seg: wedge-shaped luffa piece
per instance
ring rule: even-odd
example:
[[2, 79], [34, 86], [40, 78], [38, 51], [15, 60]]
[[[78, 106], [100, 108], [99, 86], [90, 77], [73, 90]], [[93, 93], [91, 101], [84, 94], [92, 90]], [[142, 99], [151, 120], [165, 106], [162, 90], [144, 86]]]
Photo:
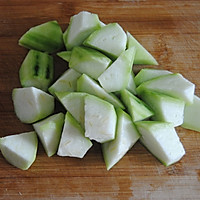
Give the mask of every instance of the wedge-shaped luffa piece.
[[71, 55], [72, 52], [70, 51], [61, 51], [63, 52], [58, 52], [57, 55], [58, 56], [64, 60], [68, 62], [70, 61]]
[[187, 129], [198, 131], [200, 132], [200, 98], [198, 96], [194, 95], [194, 100], [192, 104], [191, 105], [187, 105], [185, 106], [184, 115], [184, 121], [182, 125], [182, 127], [183, 127]]
[[140, 136], [130, 116], [121, 109], [119, 108], [117, 109], [116, 110], [117, 116], [117, 120], [116, 135], [114, 140], [102, 144], [102, 149], [103, 155], [106, 165], [107, 170], [111, 169], [128, 151], [132, 148], [132, 146], [136, 143]]
[[54, 155], [57, 151], [59, 143], [62, 130], [64, 122], [64, 114], [62, 113], [57, 113], [59, 114], [55, 114], [43, 120], [33, 124], [34, 129], [39, 137], [42, 144], [48, 157], [50, 157]]
[[38, 145], [38, 141], [36, 133], [33, 131], [29, 132], [27, 132], [8, 136], [0, 138], [0, 146], [1, 152], [5, 159], [11, 164], [20, 169], [25, 170], [26, 170], [32, 165], [36, 158], [37, 149]]
[[100, 143], [103, 143], [114, 139], [115, 137], [115, 133], [117, 118], [115, 110], [113, 105], [108, 102], [101, 99], [95, 96], [91, 95], [87, 95], [85, 98], [85, 108], [84, 106], [85, 112], [85, 136]]
[[66, 110], [70, 112], [75, 119], [80, 123], [83, 128], [84, 128], [84, 108], [85, 102], [84, 104], [84, 99], [87, 94], [88, 93], [78, 92], [59, 92], [61, 93], [56, 93], [56, 97], [57, 96], [59, 100], [66, 109]]
[[138, 98], [130, 92], [129, 91], [125, 89], [126, 90], [122, 90], [120, 93], [122, 101], [128, 110], [128, 111], [134, 122], [137, 121], [147, 119], [153, 115], [154, 114], [153, 112], [147, 104]]
[[167, 95], [183, 100], [187, 103], [185, 104], [191, 104], [193, 101], [195, 86], [195, 85], [185, 78], [180, 74], [178, 73], [174, 73], [176, 74], [171, 74], [160, 76], [158, 77], [145, 82], [144, 82], [136, 88], [137, 94], [140, 95], [140, 93], [144, 90], [151, 90], [166, 94]]
[[168, 166], [175, 163], [181, 159], [184, 156], [185, 152], [184, 148], [175, 130], [175, 129], [171, 123], [154, 121], [140, 121], [135, 123], [139, 132], [141, 135], [140, 140], [143, 145], [159, 160], [166, 166]]
[[108, 92], [114, 92], [119, 91], [124, 89], [128, 86], [129, 78], [131, 74], [132, 67], [135, 53], [135, 47], [125, 50], [127, 51], [122, 52], [120, 56], [102, 73], [98, 79], [98, 80], [103, 88]]
[[71, 50], [73, 47], [81, 45], [86, 38], [93, 32], [101, 27], [100, 24], [100, 22], [97, 14], [94, 14], [86, 11], [82, 11], [75, 15], [70, 18], [70, 22], [68, 27], [66, 31], [64, 32], [63, 37], [65, 45], [67, 49], [67, 50]]
[[54, 97], [41, 90], [34, 87], [28, 87], [26, 88], [17, 88], [13, 89], [12, 96], [13, 103], [14, 105], [14, 109], [17, 116], [23, 123], [32, 123], [42, 119], [53, 113], [55, 104], [54, 103]]
[[63, 39], [63, 34], [61, 28], [58, 23], [57, 21], [51, 21], [44, 23], [31, 28], [21, 37], [19, 41], [19, 45], [29, 49], [34, 49], [40, 51], [51, 53], [55, 52], [59, 50], [64, 46]]
[[55, 93], [60, 92], [71, 92], [76, 91], [77, 87], [77, 82], [78, 78], [82, 75], [80, 73], [72, 69], [68, 69], [48, 88], [49, 92], [54, 96], [56, 96]]
[[59, 146], [58, 150], [57, 155], [62, 156], [67, 156], [72, 157], [83, 158], [84, 156], [91, 147], [92, 146], [92, 142], [87, 138], [84, 135], [84, 131], [82, 127], [80, 125], [72, 116], [68, 111], [67, 114], [65, 116], [65, 120], [63, 129]]
[[91, 47], [97, 49], [101, 51], [110, 57], [110, 58], [115, 59], [126, 49], [127, 38], [126, 34], [122, 28], [118, 23], [111, 23], [101, 27], [101, 29], [95, 31], [82, 43], [86, 46]]
[[134, 64], [138, 64], [153, 65], [158, 65], [157, 61], [155, 59], [141, 44], [128, 32], [127, 33], [127, 46], [128, 48], [133, 47], [137, 48], [136, 49], [136, 53], [134, 61]]
[[138, 86], [142, 83], [146, 81], [150, 80], [157, 77], [169, 74], [171, 74], [173, 73], [167, 70], [155, 69], [147, 68], [143, 68], [145, 69], [141, 69], [137, 75], [136, 75], [134, 79], [135, 81], [136, 86]]
[[53, 61], [53, 57], [45, 53], [34, 50], [30, 50], [26, 56], [20, 68], [19, 72], [19, 76], [21, 84], [24, 87], [32, 87], [30, 86], [36, 87], [42, 90], [47, 91], [47, 90], [53, 79], [54, 70]]
[[81, 92], [85, 92], [95, 96], [100, 97], [100, 98], [109, 102], [115, 106], [115, 107], [119, 107], [123, 109], [124, 109], [124, 105], [121, 102], [115, 95], [111, 93], [107, 93], [97, 82], [85, 74], [83, 74], [77, 81], [77, 91]]
[[181, 125], [183, 122], [184, 111], [185, 103], [184, 101], [177, 98], [176, 98], [160, 93], [149, 90], [146, 90], [142, 92], [140, 96], [145, 103], [150, 106], [154, 113], [154, 114], [152, 117], [152, 119], [158, 121], [171, 122], [175, 127]]
[[112, 62], [108, 57], [96, 50], [90, 48], [84, 47], [78, 46], [80, 47], [74, 47], [71, 53], [71, 56], [69, 62], [69, 67], [81, 73], [87, 74], [89, 76], [94, 79], [97, 79], [105, 70], [111, 63]]

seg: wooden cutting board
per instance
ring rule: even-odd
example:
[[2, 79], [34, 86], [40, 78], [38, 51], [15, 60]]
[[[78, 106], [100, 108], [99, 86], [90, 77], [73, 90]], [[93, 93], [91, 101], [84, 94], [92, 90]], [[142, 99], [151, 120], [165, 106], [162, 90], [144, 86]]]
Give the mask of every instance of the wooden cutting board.
[[[101, 20], [106, 23], [117, 22], [127, 31], [133, 34], [156, 59], [160, 63], [157, 68], [170, 70], [174, 72], [179, 72], [186, 78], [196, 84], [196, 94], [200, 97], [200, 0], [186, 1], [182, 0], [176, 1], [133, 0], [103, 1], [87, 0], [89, 1], [73, 0], [1, 0], [0, 5], [0, 115], [0, 137], [33, 130], [31, 126], [23, 124], [18, 120], [14, 112], [11, 97], [12, 88], [20, 87], [18, 71], [27, 51], [18, 45], [18, 40], [23, 33], [33, 26], [52, 20], [57, 20], [64, 31], [68, 25], [70, 17], [80, 11], [85, 10], [98, 14]], [[44, 200], [55, 199], [131, 199], [160, 199], [167, 200], [200, 199], [200, 133], [178, 127], [177, 131], [187, 153], [180, 162], [168, 167], [164, 166], [155, 158], [138, 142], [119, 163], [109, 171], [106, 170], [99, 144], [95, 143], [93, 147], [83, 159], [63, 158], [56, 156], [48, 159], [40, 143], [36, 160], [29, 170], [25, 171], [20, 170], [8, 164], [0, 153], [0, 199], [40, 199]], [[55, 79], [68, 68], [66, 63], [57, 58]], [[135, 71], [148, 66], [134, 66]]]

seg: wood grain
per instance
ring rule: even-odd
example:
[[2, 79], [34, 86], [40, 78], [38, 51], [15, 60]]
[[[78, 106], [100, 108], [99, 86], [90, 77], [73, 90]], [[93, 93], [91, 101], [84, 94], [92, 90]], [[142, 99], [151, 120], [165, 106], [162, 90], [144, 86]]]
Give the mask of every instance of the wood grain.
[[[31, 125], [22, 124], [15, 115], [11, 98], [12, 89], [20, 86], [18, 75], [18, 70], [28, 50], [18, 46], [18, 40], [23, 33], [33, 26], [51, 20], [58, 20], [64, 32], [68, 25], [70, 17], [80, 11], [85, 10], [98, 14], [101, 20], [106, 23], [117, 22], [126, 30], [132, 33], [157, 60], [160, 68], [182, 73], [186, 78], [196, 84], [196, 94], [200, 96], [200, 0], [182, 0], [170, 1], [161, 0], [157, 1], [151, 0], [120, 0], [102, 1], [89, 0], [85, 1], [77, 0], [35, 0], [31, 1], [23, 0], [1, 0], [0, 5], [0, 121], [0, 137], [32, 130]], [[189, 199], [194, 200], [200, 199], [200, 133], [178, 127], [177, 131], [186, 150], [186, 154], [180, 162], [166, 168], [157, 160], [138, 142], [120, 162], [109, 171], [106, 171], [99, 144], [95, 143], [93, 147], [83, 159], [53, 157], [48, 159], [40, 143], [36, 161], [29, 170], [25, 171], [20, 170], [8, 164], [0, 153], [0, 199], [43, 199], [88, 199], [136, 199], [140, 200], [155, 199], [161, 199], [165, 200], [172, 199], [178, 200]], [[68, 66], [57, 57], [55, 78], [65, 71]], [[135, 71], [145, 66], [134, 66]]]

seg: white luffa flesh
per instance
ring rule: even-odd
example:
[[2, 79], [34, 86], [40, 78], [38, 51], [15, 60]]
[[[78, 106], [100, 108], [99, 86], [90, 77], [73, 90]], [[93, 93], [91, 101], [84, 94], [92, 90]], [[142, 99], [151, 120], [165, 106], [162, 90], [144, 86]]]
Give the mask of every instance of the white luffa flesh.
[[136, 122], [136, 124], [137, 128], [141, 135], [140, 140], [149, 151], [166, 166], [168, 166], [178, 161], [182, 158], [185, 153], [184, 147], [183, 146], [172, 124], [171, 123], [154, 121], [139, 121], [141, 122]]
[[117, 120], [116, 113], [113, 105], [99, 98], [90, 95], [85, 97], [85, 136], [89, 138], [98, 142], [103, 143], [114, 139], [115, 137], [116, 122]]
[[35, 161], [37, 150], [38, 145], [38, 141], [36, 133], [34, 131], [30, 131], [32, 132], [28, 132], [14, 135], [7, 136], [0, 139], [0, 146], [1, 152], [2, 154], [9, 163], [23, 170], [27, 170], [33, 163]]
[[62, 156], [67, 156], [72, 157], [83, 158], [84, 156], [90, 148], [91, 148], [92, 144], [90, 140], [84, 136], [84, 131], [80, 125], [78, 123], [72, 116], [69, 112], [66, 113], [64, 127], [62, 133], [60, 142], [58, 150], [57, 155]]

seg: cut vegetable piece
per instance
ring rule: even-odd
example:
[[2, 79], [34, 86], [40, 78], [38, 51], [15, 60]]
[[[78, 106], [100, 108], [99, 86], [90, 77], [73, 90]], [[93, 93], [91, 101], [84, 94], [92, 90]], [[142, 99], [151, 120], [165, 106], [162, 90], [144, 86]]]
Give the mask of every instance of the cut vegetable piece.
[[139, 96], [141, 92], [142, 93], [143, 90], [151, 90], [166, 94], [167, 95], [184, 100], [186, 104], [191, 104], [193, 101], [195, 86], [195, 85], [188, 80], [184, 78], [181, 74], [177, 73], [173, 74], [170, 74], [161, 76], [148, 81], [144, 82], [136, 88], [137, 93]]
[[26, 32], [20, 39], [19, 41], [19, 45], [29, 49], [34, 49], [40, 51], [51, 53], [55, 52], [59, 50], [64, 46], [63, 39], [63, 34], [61, 28], [58, 23], [57, 21], [50, 21], [34, 27], [33, 27]]
[[63, 92], [61, 93], [56, 93], [56, 97], [57, 96], [59, 100], [63, 105], [72, 115], [81, 125], [84, 129], [84, 99], [87, 94], [88, 93], [74, 92]]
[[71, 51], [61, 51], [63, 52], [58, 52], [57, 55], [64, 60], [68, 62], [70, 61], [71, 53]]
[[53, 79], [54, 68], [53, 67], [53, 57], [45, 53], [40, 52], [35, 50], [30, 50], [26, 56], [20, 68], [19, 73], [20, 81], [22, 86], [25, 87], [32, 87], [30, 86], [36, 87], [42, 90], [47, 91], [47, 90]]
[[200, 98], [198, 96], [194, 95], [194, 100], [192, 104], [191, 105], [187, 105], [185, 106], [184, 115], [184, 121], [182, 125], [182, 127], [183, 127], [187, 129], [198, 131], [200, 132]]
[[64, 32], [63, 37], [65, 45], [67, 49], [67, 50], [71, 50], [73, 47], [81, 45], [86, 38], [93, 32], [101, 27], [100, 24], [100, 22], [97, 14], [95, 14], [85, 11], [83, 11], [75, 15], [70, 18], [70, 22], [68, 27], [66, 31]]
[[136, 95], [136, 87], [135, 80], [135, 76], [133, 72], [132, 70], [130, 76], [127, 87], [126, 88], [127, 90], [135, 95]]
[[108, 92], [113, 92], [120, 91], [124, 89], [128, 86], [129, 78], [131, 74], [132, 67], [135, 53], [135, 48], [131, 48], [121, 53], [123, 54], [121, 54], [111, 65], [111, 66], [106, 69], [100, 76], [98, 79], [98, 80], [103, 88]]
[[72, 92], [76, 90], [77, 88], [77, 80], [81, 75], [80, 73], [72, 69], [68, 69], [65, 73], [60, 76], [60, 78], [58, 78], [54, 84], [48, 89], [50, 93], [54, 96], [56, 96], [55, 93], [62, 92]]
[[64, 123], [64, 114], [62, 113], [57, 113], [59, 114], [55, 114], [43, 120], [33, 124], [33, 126], [37, 134], [38, 135], [48, 157], [50, 157], [54, 155], [57, 151], [59, 143], [63, 125]]
[[14, 135], [10, 135], [5, 137], [0, 138], [0, 146], [1, 152], [4, 157], [9, 163], [18, 168], [24, 170], [26, 170], [32, 165], [36, 158], [37, 149], [38, 145], [38, 141], [36, 133], [33, 130], [32, 132], [28, 132]]
[[85, 47], [74, 47], [72, 51], [71, 56], [69, 63], [69, 67], [81, 73], [87, 74], [89, 76], [94, 79], [97, 79], [111, 63], [112, 61], [107, 57], [103, 54], [93, 49]]
[[153, 65], [158, 65], [157, 61], [155, 59], [141, 44], [128, 32], [127, 33], [127, 44], [128, 48], [133, 47], [137, 48], [136, 49], [136, 53], [134, 61], [134, 64], [138, 64]]
[[89, 138], [98, 142], [103, 143], [114, 139], [115, 138], [115, 134], [116, 124], [117, 118], [115, 110], [113, 105], [108, 102], [101, 99], [95, 96], [91, 95], [87, 95], [86, 97], [85, 95], [85, 136]]
[[150, 121], [139, 121], [141, 122], [136, 122], [137, 129], [138, 129], [141, 135], [140, 140], [145, 147], [159, 160], [166, 166], [173, 164], [181, 159], [185, 153], [184, 147], [183, 146], [175, 130], [175, 129], [171, 123], [164, 122]]
[[62, 156], [68, 156], [72, 157], [83, 158], [84, 156], [91, 147], [92, 146], [92, 142], [89, 139], [84, 136], [84, 131], [77, 121], [75, 120], [69, 112], [66, 113], [64, 127], [62, 133], [60, 142], [58, 150], [57, 155]]
[[144, 68], [143, 70], [142, 68], [139, 72], [135, 77], [135, 82], [136, 86], [138, 86], [142, 83], [146, 81], [150, 80], [157, 77], [169, 74], [171, 74], [173, 73], [167, 70], [156, 69]]
[[141, 95], [140, 95], [143, 101], [153, 109], [154, 114], [152, 117], [152, 119], [158, 121], [171, 122], [175, 127], [181, 125], [183, 122], [184, 111], [185, 103], [184, 101], [164, 94], [148, 90], [144, 90], [146, 91], [143, 91]]
[[129, 115], [119, 108], [116, 110], [117, 116], [117, 121], [116, 134], [115, 139], [109, 142], [107, 142], [103, 144], [102, 145], [103, 156], [105, 161], [107, 170], [111, 169], [132, 147], [137, 141], [138, 140], [140, 136], [135, 126], [132, 121], [131, 117]]
[[92, 33], [83, 43], [86, 46], [94, 48], [101, 51], [113, 59], [116, 59], [126, 48], [127, 38], [126, 34], [123, 30], [121, 26], [117, 23], [111, 23], [109, 24], [104, 26]]
[[17, 88], [13, 89], [12, 96], [14, 107], [15, 112], [18, 118], [24, 123], [32, 123], [42, 119], [53, 113], [54, 109], [54, 97], [48, 94], [41, 90], [34, 87], [29, 87], [25, 88]]
[[147, 104], [146, 104], [141, 100], [127, 90], [125, 89], [126, 90], [122, 90], [120, 94], [121, 94], [121, 97], [122, 101], [127, 108], [130, 115], [131, 115], [132, 119], [134, 122], [137, 121], [147, 119], [152, 116], [153, 116], [154, 113], [153, 112]]
[[124, 109], [124, 105], [121, 102], [115, 95], [111, 93], [107, 93], [97, 82], [88, 76], [84, 74], [78, 79], [77, 84], [77, 91], [81, 92], [85, 92], [96, 96], [109, 102], [115, 106], [115, 107], [119, 107], [123, 109]]

